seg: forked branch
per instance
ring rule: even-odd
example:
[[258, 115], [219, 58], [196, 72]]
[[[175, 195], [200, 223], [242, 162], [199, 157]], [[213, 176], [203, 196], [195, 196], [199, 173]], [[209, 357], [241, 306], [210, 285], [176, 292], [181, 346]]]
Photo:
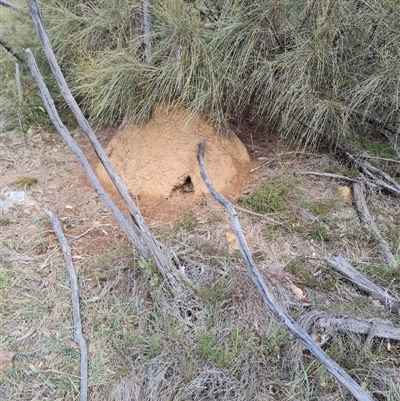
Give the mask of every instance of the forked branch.
[[386, 291], [374, 283], [364, 276], [348, 263], [344, 257], [339, 254], [330, 257], [326, 261], [329, 266], [351, 281], [356, 287], [378, 301], [393, 313], [397, 313], [399, 309], [399, 302]]

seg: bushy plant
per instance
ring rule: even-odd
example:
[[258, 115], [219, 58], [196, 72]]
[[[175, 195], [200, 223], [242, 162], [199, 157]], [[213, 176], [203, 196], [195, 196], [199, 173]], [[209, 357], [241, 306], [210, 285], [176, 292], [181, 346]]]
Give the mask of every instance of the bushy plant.
[[49, 0], [41, 4], [45, 23], [57, 56], [73, 92], [90, 118], [101, 123], [115, 123], [124, 119], [135, 122], [149, 118], [154, 103], [167, 101], [186, 106], [193, 113], [204, 112], [220, 126], [233, 125], [242, 119], [251, 119], [258, 124], [274, 126], [287, 138], [316, 143], [322, 131], [335, 138], [353, 133], [360, 123], [360, 115], [369, 114], [395, 124], [399, 118], [399, 67], [400, 5], [398, 0], [382, 1], [357, 1], [305, 0], [294, 2], [283, 0], [231, 0], [221, 1], [195, 0], [85, 0]]

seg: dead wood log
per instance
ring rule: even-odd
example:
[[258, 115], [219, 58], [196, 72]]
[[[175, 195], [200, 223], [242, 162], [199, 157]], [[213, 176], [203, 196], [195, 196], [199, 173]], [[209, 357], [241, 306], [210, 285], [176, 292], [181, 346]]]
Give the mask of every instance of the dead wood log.
[[[41, 44], [53, 74], [60, 89], [62, 95], [78, 122], [113, 183], [127, 206], [134, 225], [137, 235], [136, 235], [144, 245], [140, 247], [142, 249], [141, 253], [146, 256], [151, 255], [155, 262], [162, 276], [170, 283], [175, 295], [184, 293], [184, 288], [181, 279], [190, 284], [188, 277], [183, 277], [181, 272], [176, 269], [168, 259], [157, 240], [153, 236], [145, 223], [140, 211], [134, 203], [121, 179], [120, 179], [101, 145], [70, 91], [56, 59], [46, 32], [43, 23], [39, 9], [35, 0], [28, 0], [28, 7]], [[176, 264], [179, 264], [179, 260], [175, 257], [172, 257]], [[142, 253], [144, 248], [148, 250]]]
[[397, 263], [387, 243], [380, 233], [380, 232], [375, 222], [369, 212], [364, 195], [363, 186], [361, 183], [354, 183], [353, 188], [353, 196], [356, 209], [360, 220], [363, 225], [371, 232], [378, 242], [384, 259], [387, 264], [393, 267], [397, 267]]
[[86, 401], [88, 392], [88, 356], [86, 342], [82, 330], [82, 324], [80, 315], [79, 296], [79, 287], [77, 278], [72, 260], [71, 251], [63, 232], [59, 221], [56, 215], [50, 210], [45, 210], [46, 214], [48, 215], [53, 227], [55, 233], [59, 241], [66, 265], [71, 289], [72, 310], [74, 329], [74, 337], [79, 347], [80, 353], [80, 401]]
[[334, 255], [326, 259], [327, 264], [336, 271], [348, 279], [358, 288], [373, 298], [377, 300], [393, 313], [397, 313], [399, 309], [399, 302], [385, 290], [380, 287], [368, 279], [351, 266], [344, 257], [339, 254], [338, 255]]
[[[41, 97], [47, 112], [55, 127], [65, 142], [67, 146], [74, 155], [81, 166], [89, 181], [97, 194], [140, 254], [146, 257], [149, 255], [148, 250], [124, 215], [107, 194], [98, 180], [85, 156], [70, 134], [68, 130], [62, 122], [58, 114], [53, 101], [40, 73], [32, 53], [28, 48], [26, 54], [29, 66], [38, 86]], [[172, 293], [176, 296], [181, 295], [184, 290], [182, 283], [178, 280], [168, 264], [165, 266], [170, 270], [164, 269], [159, 269], [164, 279], [169, 283]], [[161, 249], [158, 251], [165, 257], [162, 253]]]
[[373, 337], [377, 337], [394, 340], [400, 340], [400, 328], [396, 328], [373, 320], [369, 321], [365, 321], [342, 317], [331, 316], [327, 315], [317, 319], [315, 323], [314, 330], [317, 332], [322, 332], [326, 334], [333, 333], [347, 333], [364, 334], [373, 339]]
[[324, 312], [314, 309], [301, 316], [300, 324], [312, 337], [317, 344], [321, 346], [327, 343], [336, 333], [343, 334], [347, 334], [366, 335], [365, 344], [365, 349], [370, 347], [374, 338], [377, 337], [389, 340], [400, 341], [400, 328], [394, 327], [379, 319], [372, 319], [368, 320], [354, 319], [347, 316], [337, 314], [329, 312]]
[[197, 157], [200, 168], [201, 176], [211, 194], [227, 211], [244, 261], [252, 279], [264, 300], [276, 318], [286, 326], [288, 330], [306, 346], [310, 351], [332, 375], [336, 377], [353, 395], [359, 401], [373, 400], [371, 396], [357, 383], [313, 341], [313, 340], [295, 321], [284, 312], [282, 308], [277, 302], [267, 287], [254, 262], [243, 234], [237, 214], [233, 206], [228, 200], [218, 193], [209, 179], [205, 169], [204, 158], [204, 152], [205, 144], [203, 140], [199, 145]]

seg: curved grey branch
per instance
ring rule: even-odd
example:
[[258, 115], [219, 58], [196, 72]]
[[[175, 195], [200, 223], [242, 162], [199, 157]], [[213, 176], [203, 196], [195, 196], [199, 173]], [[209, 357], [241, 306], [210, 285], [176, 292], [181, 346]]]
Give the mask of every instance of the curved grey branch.
[[275, 317], [285, 325], [289, 331], [297, 337], [331, 374], [337, 378], [353, 395], [358, 401], [372, 401], [373, 399], [368, 393], [335, 362], [324, 352], [302, 328], [290, 317], [286, 314], [268, 289], [253, 260], [242, 230], [237, 214], [232, 204], [220, 194], [216, 190], [207, 175], [204, 162], [204, 154], [205, 142], [203, 141], [199, 144], [197, 157], [200, 168], [201, 176], [211, 194], [220, 204], [224, 206], [229, 215], [230, 221], [240, 248], [241, 253], [247, 268], [253, 281], [257, 287], [261, 295]]

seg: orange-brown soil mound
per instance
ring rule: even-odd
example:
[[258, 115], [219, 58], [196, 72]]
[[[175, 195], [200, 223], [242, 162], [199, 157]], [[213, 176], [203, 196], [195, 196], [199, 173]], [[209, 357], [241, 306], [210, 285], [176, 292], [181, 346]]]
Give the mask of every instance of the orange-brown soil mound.
[[[188, 119], [186, 111], [182, 109], [173, 109], [159, 106], [154, 112], [151, 121], [145, 125], [128, 125], [115, 136], [107, 146], [106, 151], [117, 172], [121, 177], [131, 195], [142, 200], [168, 199], [174, 197], [200, 195], [208, 192], [201, 178], [196, 157], [198, 144], [202, 140], [206, 140], [205, 161], [208, 175], [215, 186], [222, 194], [239, 193], [251, 167], [251, 160], [245, 147], [237, 137], [233, 136], [228, 138], [218, 133], [213, 125], [200, 116]], [[101, 181], [108, 186], [109, 180], [102, 166], [98, 166], [96, 171]]]

